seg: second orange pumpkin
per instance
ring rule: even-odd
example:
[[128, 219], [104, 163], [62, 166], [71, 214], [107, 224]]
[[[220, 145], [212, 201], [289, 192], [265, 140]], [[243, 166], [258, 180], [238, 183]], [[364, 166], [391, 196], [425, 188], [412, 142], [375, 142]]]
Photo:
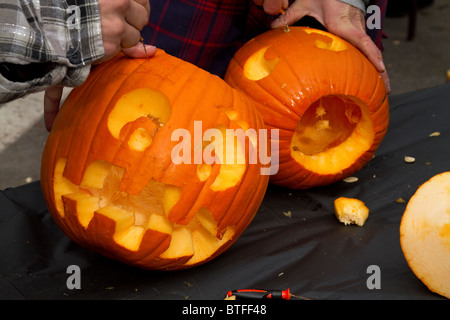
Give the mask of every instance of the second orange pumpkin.
[[237, 52], [229, 65], [225, 79], [232, 86], [241, 90], [255, 101], [268, 129], [279, 129], [279, 153], [272, 156], [279, 156], [279, 169], [277, 174], [271, 177], [271, 182], [287, 187], [302, 189], [330, 184], [346, 177], [361, 169], [372, 157], [384, 137], [388, 127], [389, 117], [389, 109], [387, 95], [383, 81], [374, 67], [362, 53], [346, 41], [325, 31], [301, 27], [291, 27], [289, 33], [282, 29], [272, 30], [258, 36], [247, 43]]

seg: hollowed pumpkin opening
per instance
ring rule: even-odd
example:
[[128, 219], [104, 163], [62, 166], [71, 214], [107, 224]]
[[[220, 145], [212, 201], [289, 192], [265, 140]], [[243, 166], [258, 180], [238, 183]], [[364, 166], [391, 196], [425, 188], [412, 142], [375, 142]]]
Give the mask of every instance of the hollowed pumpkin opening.
[[338, 173], [350, 166], [366, 151], [371, 147], [374, 137], [374, 132], [372, 122], [365, 105], [356, 98], [340, 95], [328, 95], [318, 99], [305, 111], [294, 132], [291, 142], [291, 156], [308, 170], [322, 174], [333, 174]]

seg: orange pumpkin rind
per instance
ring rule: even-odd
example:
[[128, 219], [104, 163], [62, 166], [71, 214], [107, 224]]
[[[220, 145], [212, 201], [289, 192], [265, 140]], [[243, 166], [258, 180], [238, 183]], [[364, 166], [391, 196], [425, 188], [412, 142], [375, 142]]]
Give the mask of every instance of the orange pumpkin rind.
[[[121, 56], [97, 66], [84, 84], [71, 92], [59, 112], [44, 148], [41, 171], [41, 184], [48, 207], [55, 221], [70, 238], [81, 245], [114, 259], [146, 269], [173, 270], [189, 268], [209, 261], [230, 247], [250, 223], [258, 210], [270, 177], [259, 174], [264, 165], [260, 163], [250, 163], [245, 151], [251, 146], [248, 138], [241, 150], [231, 148], [242, 162], [236, 163], [215, 161], [209, 164], [194, 162], [197, 151], [202, 157], [208, 149], [213, 159], [218, 159], [222, 151], [237, 145], [234, 138], [204, 140], [202, 135], [209, 129], [216, 133], [229, 129], [264, 129], [264, 123], [250, 99], [226, 84], [223, 80], [159, 50], [151, 59], [131, 59]], [[195, 141], [195, 123], [201, 123], [200, 142]], [[185, 162], [175, 164], [174, 157], [190, 153]], [[173, 135], [178, 128], [185, 136]]]
[[279, 171], [270, 178], [272, 183], [291, 188], [302, 189], [330, 184], [343, 179], [362, 168], [372, 157], [385, 135], [389, 120], [389, 109], [387, 95], [384, 83], [375, 68], [360, 51], [344, 40], [330, 33], [312, 28], [298, 27], [291, 27], [289, 33], [282, 29], [275, 29], [259, 35], [248, 42], [236, 52], [228, 67], [225, 79], [230, 85], [240, 90], [253, 99], [268, 129], [279, 129], [279, 153], [274, 155], [279, 158]]

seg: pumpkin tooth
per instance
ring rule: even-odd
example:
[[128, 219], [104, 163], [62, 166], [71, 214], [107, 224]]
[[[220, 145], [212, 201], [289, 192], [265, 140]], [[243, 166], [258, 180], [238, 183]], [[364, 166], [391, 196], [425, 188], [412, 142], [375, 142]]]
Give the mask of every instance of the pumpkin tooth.
[[115, 226], [113, 233], [118, 233], [125, 229], [130, 228], [134, 224], [135, 218], [134, 214], [128, 211], [114, 205], [109, 205], [99, 209], [95, 211], [95, 214], [100, 215], [113, 222]]
[[70, 213], [76, 216], [80, 224], [86, 229], [94, 215], [94, 212], [100, 208], [100, 198], [90, 195], [89, 193], [80, 192], [61, 196], [63, 200], [66, 212]]
[[67, 158], [59, 158], [55, 166], [54, 173], [54, 177], [53, 198], [54, 196], [56, 210], [60, 217], [65, 217], [65, 209], [62, 197], [64, 195], [74, 193], [78, 191], [78, 187], [69, 180], [62, 175], [66, 166]]
[[146, 228], [149, 229], [162, 233], [168, 234], [172, 234], [173, 230], [173, 224], [165, 216], [157, 214], [151, 214], [148, 220], [148, 222]]
[[133, 251], [138, 251], [144, 234], [145, 230], [142, 226], [133, 225], [128, 228], [114, 234], [114, 241], [118, 244], [127, 249]]
[[174, 186], [166, 185], [164, 189], [163, 197], [162, 199], [164, 210], [164, 211], [168, 217], [169, 215], [171, 210], [177, 203], [180, 199], [182, 191], [180, 188]]
[[170, 244], [167, 250], [163, 252], [160, 256], [161, 259], [178, 259], [184, 257], [189, 257], [193, 256], [195, 252], [194, 249], [192, 237], [190, 230], [186, 227], [182, 226], [175, 226], [173, 230]]
[[195, 220], [199, 222], [201, 226], [205, 229], [212, 235], [213, 235], [217, 237], [218, 228], [217, 230], [217, 223], [211, 213], [207, 208], [203, 207], [197, 211], [197, 212], [194, 217]]
[[227, 242], [233, 238], [234, 232], [234, 227], [227, 227], [222, 234], [220, 239], [216, 237], [209, 232], [203, 228], [196, 229], [192, 231], [192, 237], [194, 252], [194, 254], [190, 260], [185, 265], [192, 265], [204, 260], [211, 256], [221, 247]]
[[84, 173], [83, 178], [80, 185], [81, 187], [90, 188], [94, 188], [99, 189], [103, 188], [105, 180], [111, 169], [112, 164], [102, 160], [95, 160], [89, 164]]

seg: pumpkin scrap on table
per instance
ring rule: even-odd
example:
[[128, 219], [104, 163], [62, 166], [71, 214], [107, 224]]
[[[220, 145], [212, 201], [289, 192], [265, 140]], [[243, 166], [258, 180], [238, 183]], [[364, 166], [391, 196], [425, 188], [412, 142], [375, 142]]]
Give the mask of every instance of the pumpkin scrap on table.
[[450, 299], [450, 172], [444, 172], [436, 175], [421, 185], [410, 199], [401, 220], [400, 229], [400, 241], [402, 250], [405, 258], [409, 266], [417, 277], [432, 291]]
[[[173, 270], [188, 268], [209, 261], [231, 246], [253, 219], [261, 203], [270, 177], [260, 173], [264, 165], [258, 162], [251, 163], [246, 150], [253, 146], [249, 139], [245, 139], [245, 145], [237, 143], [235, 138], [220, 134], [230, 130], [254, 128], [256, 132], [265, 126], [251, 99], [228, 85], [221, 79], [191, 64], [169, 55], [160, 50], [150, 59], [131, 59], [121, 56], [102, 64], [95, 68], [85, 83], [71, 92], [58, 114], [45, 146], [42, 158], [41, 177], [42, 188], [49, 210], [57, 224], [72, 240], [105, 256], [147, 269]], [[219, 162], [195, 161], [200, 151], [200, 156], [208, 154]], [[204, 135], [208, 129], [215, 134], [207, 139]], [[174, 156], [185, 160], [174, 162]], [[200, 132], [200, 139], [194, 138]]]
[[279, 137], [276, 141], [279, 145], [279, 168], [277, 174], [271, 176], [271, 182], [285, 187], [301, 189], [330, 184], [343, 179], [362, 168], [373, 156], [387, 131], [389, 119], [389, 110], [387, 94], [383, 80], [373, 65], [360, 51], [344, 40], [330, 33], [316, 29], [301, 27], [290, 27], [289, 33], [282, 29], [275, 29], [259, 35], [242, 46], [235, 54], [228, 67], [225, 79], [229, 84], [242, 91], [254, 100], [268, 129], [279, 129]]
[[363, 201], [354, 198], [338, 197], [334, 202], [335, 214], [338, 220], [346, 225], [355, 224], [359, 226], [363, 226], [369, 215], [369, 210], [366, 206]]

